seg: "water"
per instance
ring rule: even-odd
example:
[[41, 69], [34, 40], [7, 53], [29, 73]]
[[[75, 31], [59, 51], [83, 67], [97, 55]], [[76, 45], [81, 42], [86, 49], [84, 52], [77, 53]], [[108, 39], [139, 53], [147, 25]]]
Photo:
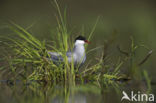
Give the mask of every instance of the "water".
[[[54, 86], [50, 85], [41, 86], [36, 84], [34, 85], [24, 85], [19, 82], [15, 85], [9, 84], [7, 84], [3, 82], [4, 83], [1, 83], [0, 91], [1, 89], [0, 100], [3, 103], [42, 103], [81, 103], [105, 103], [112, 103], [116, 101], [117, 99], [117, 101], [121, 100], [117, 97], [119, 97], [113, 90], [112, 92], [106, 91], [102, 93], [101, 92], [99, 88], [93, 85], [89, 85], [77, 86], [73, 88], [68, 88], [68, 89], [58, 85]], [[113, 95], [114, 99], [111, 99]], [[107, 98], [102, 98], [105, 97]], [[91, 88], [93, 89], [90, 89]]]
[[[0, 99], [1, 103], [46, 103], [120, 103], [123, 95], [122, 92], [125, 91], [129, 96], [130, 94], [130, 92], [133, 91], [137, 94], [139, 90], [142, 93], [147, 93], [148, 87], [147, 89], [146, 83], [142, 82], [139, 83], [134, 81], [130, 81], [126, 83], [119, 83], [119, 88], [114, 88], [114, 87], [110, 85], [109, 88], [104, 88], [106, 87], [101, 88], [96, 85], [90, 84], [86, 84], [82, 85], [78, 84], [74, 87], [66, 87], [66, 88], [61, 85], [52, 85], [52, 83], [48, 84], [45, 84], [41, 82], [40, 83], [37, 81], [32, 81], [26, 84], [23, 84], [23, 82], [19, 81], [14, 82], [14, 83], [10, 81], [1, 81], [0, 88], [1, 93], [0, 94]], [[129, 102], [126, 100], [124, 100], [124, 102]], [[154, 84], [153, 87], [155, 86]]]

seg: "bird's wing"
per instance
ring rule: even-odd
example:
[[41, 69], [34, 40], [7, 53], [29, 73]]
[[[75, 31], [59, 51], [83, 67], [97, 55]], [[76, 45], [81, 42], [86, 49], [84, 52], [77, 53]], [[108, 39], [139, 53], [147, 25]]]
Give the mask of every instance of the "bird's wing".
[[72, 59], [72, 53], [73, 52], [69, 51], [66, 53], [67, 59], [68, 57], [68, 62], [71, 63]]
[[66, 54], [67, 57], [71, 57], [72, 56], [72, 52], [70, 51], [69, 50]]
[[49, 56], [50, 54], [50, 59], [55, 62], [62, 62], [63, 60], [63, 58], [61, 54], [54, 52], [48, 52]]

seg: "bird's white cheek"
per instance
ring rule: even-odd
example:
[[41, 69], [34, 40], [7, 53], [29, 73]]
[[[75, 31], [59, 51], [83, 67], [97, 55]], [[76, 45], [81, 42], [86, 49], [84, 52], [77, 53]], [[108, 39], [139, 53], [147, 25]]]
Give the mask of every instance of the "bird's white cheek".
[[86, 43], [82, 40], [76, 40], [75, 44], [77, 45], [79, 44], [83, 44]]

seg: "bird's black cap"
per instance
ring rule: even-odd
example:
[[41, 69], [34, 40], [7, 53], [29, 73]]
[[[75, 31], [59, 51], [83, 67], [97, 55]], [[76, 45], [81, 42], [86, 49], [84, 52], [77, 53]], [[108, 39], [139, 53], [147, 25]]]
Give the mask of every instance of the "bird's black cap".
[[80, 35], [81, 36], [76, 37], [75, 42], [77, 40], [81, 40], [85, 41], [87, 39], [85, 37]]

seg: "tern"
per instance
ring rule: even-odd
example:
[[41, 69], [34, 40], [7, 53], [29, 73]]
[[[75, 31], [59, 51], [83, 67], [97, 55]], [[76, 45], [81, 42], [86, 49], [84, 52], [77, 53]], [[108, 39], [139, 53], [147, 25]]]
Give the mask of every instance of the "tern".
[[[83, 63], [84, 65], [84, 63], [86, 59], [85, 46], [84, 47], [85, 43], [89, 43], [87, 44], [91, 43], [87, 40], [86, 39], [84, 36], [79, 36], [77, 37], [76, 37], [73, 49], [71, 50], [73, 51], [70, 51], [66, 52], [67, 59], [69, 64], [72, 62], [74, 63], [74, 67], [77, 66], [81, 66]], [[48, 53], [50, 56], [50, 60], [52, 60], [54, 64], [58, 64], [65, 61], [64, 60], [64, 59], [61, 54], [60, 54], [56, 52], [48, 52]]]

